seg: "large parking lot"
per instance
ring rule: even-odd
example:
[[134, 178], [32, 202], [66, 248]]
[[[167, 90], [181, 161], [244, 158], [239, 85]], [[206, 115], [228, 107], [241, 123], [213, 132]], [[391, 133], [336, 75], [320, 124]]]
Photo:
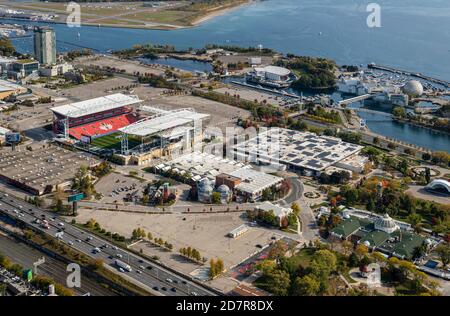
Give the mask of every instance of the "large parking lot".
[[241, 213], [199, 214], [141, 214], [122, 212], [116, 212], [96, 210], [80, 210], [76, 220], [81, 224], [92, 218], [98, 221], [100, 225], [108, 231], [116, 232], [127, 237], [131, 237], [131, 233], [136, 227], [141, 227], [147, 232], [151, 232], [154, 237], [158, 237], [173, 244], [173, 252], [165, 252], [141, 242], [135, 246], [136, 250], [141, 250], [148, 255], [157, 255], [165, 264], [188, 274], [200, 266], [185, 261], [178, 255], [178, 249], [189, 246], [197, 249], [208, 261], [212, 258], [223, 258], [226, 269], [231, 268], [261, 250], [261, 247], [270, 243], [273, 236], [277, 236], [277, 230], [255, 227], [251, 227], [247, 233], [235, 239], [230, 238], [226, 235], [233, 229], [247, 222]]
[[146, 184], [146, 182], [135, 178], [116, 173], [110, 173], [110, 174], [102, 178], [95, 186], [97, 192], [103, 195], [103, 199], [102, 197], [101, 202], [106, 203], [115, 203], [122, 204], [124, 201], [124, 199], [127, 195], [142, 196], [142, 192]]
[[229, 85], [215, 90], [215, 92], [222, 93], [227, 93], [231, 95], [239, 95], [241, 98], [249, 101], [266, 102], [269, 104], [279, 107], [290, 107], [294, 105], [300, 101], [287, 96], [278, 95], [270, 93], [236, 85]]

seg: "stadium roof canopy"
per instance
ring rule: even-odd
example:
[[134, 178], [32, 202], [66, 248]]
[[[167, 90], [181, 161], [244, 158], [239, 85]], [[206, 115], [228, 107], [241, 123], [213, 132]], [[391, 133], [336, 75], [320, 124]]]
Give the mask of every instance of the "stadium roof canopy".
[[100, 112], [106, 111], [141, 102], [141, 100], [136, 96], [127, 95], [120, 93], [107, 96], [100, 97], [79, 102], [64, 105], [51, 108], [53, 112], [64, 116], [72, 118], [76, 118]]
[[179, 109], [181, 110], [176, 110], [165, 113], [161, 113], [141, 120], [135, 123], [120, 129], [121, 132], [128, 134], [142, 137], [154, 135], [163, 132], [192, 123], [197, 120], [202, 120], [210, 116], [207, 114], [197, 113], [191, 109]]

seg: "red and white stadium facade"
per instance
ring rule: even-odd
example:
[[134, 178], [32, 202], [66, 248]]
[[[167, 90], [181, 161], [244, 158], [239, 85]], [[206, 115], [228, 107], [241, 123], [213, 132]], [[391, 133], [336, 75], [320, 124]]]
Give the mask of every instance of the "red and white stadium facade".
[[69, 135], [77, 139], [88, 143], [90, 139], [106, 135], [114, 132], [137, 121], [138, 117], [132, 110], [130, 106], [142, 102], [136, 97], [119, 93], [111, 95], [92, 99], [51, 108], [53, 115], [53, 132], [56, 134], [65, 134], [65, 125], [67, 124]]

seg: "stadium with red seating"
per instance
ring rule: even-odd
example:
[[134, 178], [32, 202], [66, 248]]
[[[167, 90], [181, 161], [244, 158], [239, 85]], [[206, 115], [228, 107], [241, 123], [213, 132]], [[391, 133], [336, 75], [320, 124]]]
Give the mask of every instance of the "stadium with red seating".
[[53, 132], [56, 134], [65, 134], [66, 126], [68, 129], [67, 133], [72, 137], [79, 140], [84, 136], [93, 137], [109, 134], [137, 121], [139, 117], [132, 112], [131, 105], [141, 102], [138, 98], [133, 96], [118, 93], [112, 95], [101, 97], [79, 102], [64, 105], [52, 108], [53, 115]]

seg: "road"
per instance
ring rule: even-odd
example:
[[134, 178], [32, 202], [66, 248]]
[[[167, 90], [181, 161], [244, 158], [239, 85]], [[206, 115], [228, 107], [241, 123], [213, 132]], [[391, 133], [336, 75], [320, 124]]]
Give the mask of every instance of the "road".
[[300, 206], [301, 210], [299, 217], [301, 224], [301, 233], [304, 240], [314, 240], [319, 238], [318, 230], [314, 216], [314, 215], [310, 207], [303, 197], [304, 187], [299, 178], [297, 177], [290, 177], [291, 188], [291, 192], [287, 196], [280, 200], [280, 204], [289, 207], [295, 202]]
[[[204, 296], [215, 295], [215, 293], [154, 263], [144, 259], [128, 251], [118, 248], [110, 242], [90, 234], [79, 228], [73, 225], [66, 223], [57, 215], [52, 214], [7, 194], [0, 192], [0, 211], [6, 213], [10, 216], [24, 222], [36, 230], [43, 232], [54, 237], [62, 229], [63, 234], [60, 241], [94, 259], [101, 259], [105, 264], [113, 268], [118, 274], [122, 274], [137, 284], [147, 285], [154, 294], [167, 296], [192, 295], [197, 295]], [[119, 272], [115, 264], [115, 260], [119, 257], [132, 267], [132, 271], [128, 272]], [[44, 218], [49, 221], [49, 229], [45, 229], [35, 222], [38, 218], [40, 220]], [[102, 247], [101, 252], [94, 252], [93, 249]]]
[[[167, 206], [163, 208], [133, 204], [122, 205], [120, 204], [96, 202], [92, 201], [80, 201], [77, 206], [93, 209], [115, 210], [127, 212], [151, 213], [158, 212], [177, 213], [188, 212], [192, 213], [201, 212], [216, 212], [237, 211], [241, 212], [244, 210], [253, 210], [260, 203], [235, 203], [228, 205], [200, 204], [185, 204], [183, 205], [179, 204], [171, 206]], [[236, 208], [238, 206], [238, 211]]]
[[[4, 255], [12, 259], [14, 263], [17, 263], [21, 265], [25, 268], [33, 268], [33, 263], [45, 256], [45, 263], [38, 266], [37, 271], [38, 275], [49, 277], [61, 284], [65, 286], [68, 273], [66, 271], [66, 264], [46, 255], [35, 249], [25, 244], [8, 237], [0, 235], [0, 252]], [[110, 291], [91, 279], [87, 278], [82, 273], [81, 278], [81, 287], [73, 289], [76, 295], [84, 295], [88, 293], [92, 296], [115, 296], [116, 294]]]

